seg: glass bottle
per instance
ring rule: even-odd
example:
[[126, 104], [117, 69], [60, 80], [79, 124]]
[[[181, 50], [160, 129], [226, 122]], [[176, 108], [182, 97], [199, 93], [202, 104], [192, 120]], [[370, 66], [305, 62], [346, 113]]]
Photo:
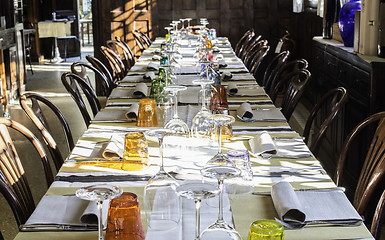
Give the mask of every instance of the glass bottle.
[[166, 85], [166, 76], [169, 81], [169, 78], [166, 73], [166, 70], [163, 68], [159, 68], [159, 72], [158, 77], [157, 77], [152, 80], [150, 93], [149, 97], [155, 99], [156, 99], [163, 90], [165, 85]]
[[379, 13], [379, 25], [378, 44], [378, 56], [384, 58], [385, 58], [385, 0], [380, 0]]

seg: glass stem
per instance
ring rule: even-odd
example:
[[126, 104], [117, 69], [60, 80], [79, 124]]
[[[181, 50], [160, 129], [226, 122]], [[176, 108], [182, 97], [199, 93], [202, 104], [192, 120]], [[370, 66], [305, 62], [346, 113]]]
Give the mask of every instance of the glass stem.
[[160, 172], [164, 172], [163, 157], [163, 139], [164, 137], [163, 136], [158, 138], [159, 146], [160, 157], [161, 159]]
[[220, 178], [218, 180], [218, 187], [220, 192], [219, 193], [219, 207], [218, 222], [223, 222], [223, 193], [224, 179]]
[[178, 103], [177, 94], [179, 93], [175, 92], [174, 93], [174, 114], [173, 118], [176, 119], [180, 118], [178, 116]]
[[220, 154], [222, 153], [221, 149], [221, 145], [222, 139], [221, 140], [222, 130], [222, 125], [219, 124], [218, 127], [218, 153]]
[[103, 240], [104, 239], [103, 234], [103, 230], [102, 213], [102, 201], [97, 201], [97, 208], [99, 213], [98, 220], [98, 230], [99, 240]]
[[195, 233], [195, 240], [199, 240], [200, 238], [200, 215], [201, 203], [201, 199], [195, 199], [196, 216], [195, 222], [196, 226]]
[[202, 101], [202, 110], [206, 110], [206, 90], [205, 92], [206, 85], [201, 85], [202, 91], [202, 99], [201, 97]]

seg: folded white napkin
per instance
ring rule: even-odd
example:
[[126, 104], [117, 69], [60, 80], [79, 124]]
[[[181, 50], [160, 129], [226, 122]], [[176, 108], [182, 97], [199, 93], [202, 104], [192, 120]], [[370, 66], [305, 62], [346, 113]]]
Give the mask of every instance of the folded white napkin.
[[151, 79], [152, 80], [156, 78], [156, 76], [154, 72], [146, 72], [143, 77], [143, 78], [147, 79]]
[[345, 195], [343, 191], [339, 190], [318, 190], [294, 191], [290, 183], [286, 182], [279, 182], [272, 187], [271, 196], [279, 218], [286, 226], [294, 228], [302, 227], [308, 224], [326, 224], [349, 225], [358, 225], [362, 223], [362, 219]]
[[218, 61], [220, 69], [221, 68], [227, 67], [227, 64], [225, 60], [223, 59], [222, 59]]
[[231, 79], [233, 75], [232, 74], [232, 73], [228, 71], [224, 71], [221, 75], [221, 80], [227, 80]]
[[259, 154], [266, 153], [275, 154], [277, 153], [277, 149], [271, 137], [268, 132], [264, 131], [255, 135], [255, 137], [249, 140], [249, 143], [251, 148], [251, 152], [256, 155], [261, 155]]
[[114, 159], [118, 159], [123, 157], [124, 147], [124, 139], [125, 135], [123, 134], [114, 134], [110, 139], [110, 140], [105, 149], [103, 152], [103, 157], [107, 159], [113, 160]]
[[150, 70], [159, 70], [160, 63], [159, 65], [159, 63], [151, 62], [147, 65], [147, 69]]
[[248, 119], [252, 119], [253, 117], [253, 112], [250, 104], [246, 102], [245, 102], [241, 104], [237, 110], [237, 116], [238, 116], [243, 119], [244, 118]]
[[229, 95], [234, 95], [238, 93], [238, 85], [237, 87], [236, 83], [230, 82], [232, 83], [229, 83], [227, 87], [227, 91]]
[[145, 83], [141, 82], [142, 83], [137, 83], [133, 92], [133, 95], [137, 97], [140, 96], [138, 97], [143, 97], [147, 96], [148, 91], [148, 87], [147, 86]]
[[159, 55], [153, 55], [152, 58], [152, 60], [154, 60], [157, 61], [155, 60], [160, 61], [161, 60], [161, 56]]
[[137, 121], [138, 112], [139, 108], [139, 103], [133, 103], [128, 110], [126, 114], [126, 118], [131, 122]]
[[[56, 224], [61, 225], [80, 226], [84, 226], [85, 230], [89, 224], [97, 228], [98, 212], [96, 202], [92, 202], [80, 199], [75, 196], [67, 196], [49, 195], [45, 195], [40, 201], [35, 210], [28, 220], [24, 226], [30, 226], [44, 224]], [[102, 212], [103, 223], [106, 223], [109, 201], [104, 201], [103, 204]]]

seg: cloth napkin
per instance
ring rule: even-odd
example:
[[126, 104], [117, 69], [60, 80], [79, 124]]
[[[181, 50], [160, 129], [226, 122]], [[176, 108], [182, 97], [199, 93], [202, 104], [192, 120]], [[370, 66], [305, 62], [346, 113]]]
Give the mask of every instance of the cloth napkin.
[[265, 153], [275, 154], [277, 153], [277, 149], [271, 137], [268, 132], [264, 131], [255, 136], [255, 137], [249, 140], [249, 143], [251, 148], [251, 152], [256, 155], [259, 155]]
[[105, 149], [103, 152], [103, 157], [107, 159], [113, 160], [114, 159], [118, 159], [123, 157], [124, 147], [124, 139], [125, 135], [123, 134], [114, 134], [110, 139], [110, 140]]
[[237, 109], [237, 115], [241, 120], [248, 121], [254, 120], [255, 121], [270, 121], [285, 122], [286, 120], [282, 113], [279, 109], [275, 108], [257, 109], [252, 109], [251, 104], [247, 102], [243, 102]]
[[136, 97], [143, 97], [147, 96], [148, 90], [148, 88], [146, 84], [142, 82], [141, 83], [137, 83], [134, 90], [133, 95]]
[[139, 107], [139, 103], [133, 103], [128, 110], [126, 114], [126, 118], [127, 118], [129, 122], [136, 122], [137, 120], [138, 113]]
[[238, 93], [238, 87], [235, 83], [231, 82], [232, 83], [229, 83], [227, 87], [227, 91], [229, 95], [234, 95]]
[[161, 56], [159, 55], [153, 55], [152, 58], [152, 60], [159, 61], [161, 60]]
[[241, 118], [242, 119], [252, 119], [253, 117], [253, 112], [250, 104], [246, 102], [245, 102], [241, 104], [237, 110], [237, 116]]
[[150, 70], [159, 70], [159, 63], [151, 62], [147, 65], [147, 69]]
[[[40, 201], [35, 210], [26, 223], [21, 229], [23, 230], [27, 230], [35, 225], [62, 225], [83, 227], [87, 230], [90, 226], [94, 229], [97, 229], [98, 212], [96, 202], [83, 200], [75, 196], [45, 195]], [[103, 223], [106, 223], [108, 212], [109, 201], [103, 201], [102, 213]]]
[[151, 79], [152, 80], [156, 78], [156, 76], [154, 72], [146, 72], [143, 77], [145, 79]]
[[362, 219], [349, 201], [344, 193], [340, 190], [322, 190], [294, 191], [289, 182], [279, 182], [272, 187], [271, 195], [277, 213], [279, 218], [286, 226], [294, 228], [302, 227], [308, 224], [325, 224], [348, 225], [358, 225], [362, 223]]
[[218, 61], [219, 67], [222, 68], [227, 67], [227, 64], [225, 60], [223, 59], [222, 59]]
[[224, 71], [221, 75], [221, 80], [227, 80], [231, 79], [233, 75], [232, 74], [232, 73], [228, 71]]

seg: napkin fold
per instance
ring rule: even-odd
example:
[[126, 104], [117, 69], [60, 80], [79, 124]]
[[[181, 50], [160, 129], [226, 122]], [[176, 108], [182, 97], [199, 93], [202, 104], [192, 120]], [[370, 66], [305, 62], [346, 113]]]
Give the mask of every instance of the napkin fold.
[[232, 83], [229, 83], [227, 87], [227, 91], [229, 95], [234, 95], [238, 93], [238, 87], [235, 83], [231, 82]]
[[156, 78], [156, 76], [154, 72], [146, 72], [143, 77], [145, 79], [151, 79], [152, 80]]
[[103, 156], [104, 158], [112, 160], [121, 158], [123, 157], [124, 147], [124, 134], [114, 134], [110, 139], [110, 140], [105, 149], [103, 152]]
[[152, 58], [152, 60], [159, 61], [161, 60], [161, 56], [159, 55], [153, 55]]
[[250, 104], [246, 102], [244, 102], [238, 107], [237, 112], [237, 116], [242, 119], [252, 119], [253, 117], [253, 112]]
[[232, 73], [228, 71], [224, 71], [221, 75], [221, 80], [227, 80], [231, 79], [233, 75], [232, 74]]
[[159, 70], [159, 63], [151, 62], [147, 65], [147, 69], [150, 70]]
[[129, 121], [130, 122], [136, 122], [137, 120], [138, 113], [139, 107], [139, 103], [133, 103], [130, 107], [125, 115], [126, 115], [126, 117]]
[[224, 68], [227, 67], [227, 64], [225, 60], [223, 59], [219, 60], [218, 63], [220, 68]]
[[290, 183], [282, 181], [272, 186], [271, 195], [275, 208], [279, 218], [286, 226], [294, 228], [303, 227], [308, 224], [321, 224], [344, 225], [358, 225], [362, 223], [362, 219], [345, 195], [343, 191], [339, 190], [322, 190], [294, 191]]
[[257, 133], [255, 137], [249, 140], [249, 143], [251, 148], [251, 152], [256, 155], [259, 155], [265, 153], [275, 154], [277, 153], [277, 149], [271, 137], [267, 131], [262, 131], [262, 132], [258, 134]]
[[148, 88], [146, 84], [142, 82], [141, 83], [137, 83], [133, 92], [133, 95], [136, 97], [143, 97], [147, 96], [148, 90]]

